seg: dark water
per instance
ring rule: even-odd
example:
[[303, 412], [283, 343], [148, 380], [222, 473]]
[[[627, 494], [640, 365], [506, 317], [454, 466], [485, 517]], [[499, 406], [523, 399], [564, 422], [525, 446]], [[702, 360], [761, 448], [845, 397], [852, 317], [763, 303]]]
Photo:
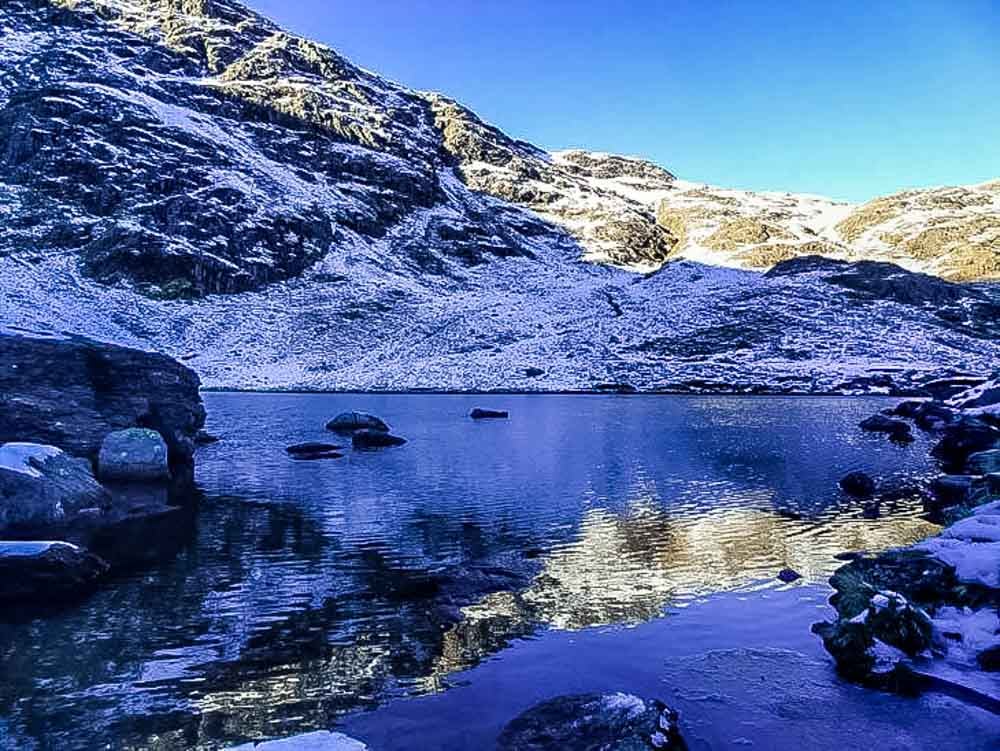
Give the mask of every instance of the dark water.
[[[638, 623], [670, 633], [677, 609], [705, 608], [708, 596], [742, 597], [783, 587], [773, 576], [786, 565], [805, 575], [799, 586], [819, 583], [836, 567], [835, 552], [908, 544], [935, 529], [919, 518], [919, 503], [905, 494], [868, 506], [841, 496], [836, 481], [850, 469], [865, 469], [892, 485], [928, 472], [924, 442], [902, 447], [857, 430], [857, 423], [887, 403], [873, 398], [704, 398], [660, 397], [206, 394], [210, 428], [225, 440], [198, 453], [198, 481], [203, 494], [190, 537], [175, 555], [120, 579], [81, 605], [51, 618], [0, 626], [0, 745], [15, 748], [207, 748], [331, 727], [360, 710], [415, 701], [413, 694], [448, 696], [476, 664], [498, 672], [528, 642], [612, 630], [625, 644]], [[319, 462], [292, 462], [282, 449], [293, 442], [335, 439], [323, 430], [324, 421], [346, 408], [378, 413], [409, 441], [407, 446]], [[473, 405], [510, 409], [511, 420], [473, 422], [465, 416]], [[549, 676], [532, 675], [531, 695], [566, 682], [555, 666]], [[696, 653], [702, 627], [677, 630]]]

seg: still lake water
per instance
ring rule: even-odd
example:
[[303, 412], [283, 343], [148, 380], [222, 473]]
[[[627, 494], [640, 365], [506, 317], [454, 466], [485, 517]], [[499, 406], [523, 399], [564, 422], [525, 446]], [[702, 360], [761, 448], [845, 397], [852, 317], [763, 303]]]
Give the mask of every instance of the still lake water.
[[[500, 726], [529, 703], [560, 693], [616, 686], [681, 702], [676, 686], [706, 675], [704, 664], [685, 668], [673, 658], [772, 643], [792, 651], [765, 653], [764, 662], [795, 654], [807, 665], [768, 666], [765, 672], [829, 686], [834, 707], [846, 691], [858, 706], [923, 713], [918, 701], [896, 710], [837, 681], [807, 625], [825, 615], [823, 581], [837, 567], [836, 552], [905, 545], [935, 531], [920, 516], [919, 502], [906, 495], [867, 505], [843, 497], [836, 483], [848, 470], [863, 469], [892, 485], [930, 472], [924, 438], [905, 448], [857, 429], [858, 422], [890, 402], [876, 398], [593, 396], [323, 395], [206, 393], [210, 429], [224, 441], [199, 450], [197, 476], [202, 498], [182, 546], [166, 559], [119, 578], [80, 606], [46, 619], [0, 625], [0, 748], [209, 748], [348, 724], [377, 751], [392, 748], [489, 748]], [[409, 444], [312, 463], [290, 460], [283, 447], [307, 440], [339, 441], [323, 429], [326, 420], [346, 409], [368, 410], [386, 419]], [[754, 739], [752, 731], [719, 736], [710, 712], [699, 705], [682, 709], [715, 748]], [[510, 409], [510, 420], [473, 422], [466, 416], [473, 405]], [[757, 726], [765, 748], [776, 748], [782, 730]], [[785, 566], [804, 575], [790, 588], [774, 579]], [[934, 747], [947, 748], [947, 722], [940, 722]], [[797, 729], [787, 726], [787, 748], [801, 748]], [[740, 672], [745, 653], [721, 673]], [[976, 748], [977, 734], [968, 730], [965, 748]]]

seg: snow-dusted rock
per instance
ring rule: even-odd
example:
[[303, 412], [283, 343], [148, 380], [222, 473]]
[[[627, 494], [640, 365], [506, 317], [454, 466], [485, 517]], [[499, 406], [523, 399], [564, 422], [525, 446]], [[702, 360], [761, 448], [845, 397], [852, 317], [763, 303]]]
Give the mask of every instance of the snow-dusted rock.
[[90, 591], [108, 570], [107, 564], [99, 558], [72, 544], [64, 542], [0, 542], [0, 602], [31, 602], [39, 604], [50, 605], [60, 600], [83, 595]]
[[0, 530], [10, 527], [36, 529], [70, 520], [84, 510], [100, 510], [111, 504], [107, 491], [95, 480], [88, 460], [70, 457], [57, 447], [28, 443], [5, 443], [0, 446]]

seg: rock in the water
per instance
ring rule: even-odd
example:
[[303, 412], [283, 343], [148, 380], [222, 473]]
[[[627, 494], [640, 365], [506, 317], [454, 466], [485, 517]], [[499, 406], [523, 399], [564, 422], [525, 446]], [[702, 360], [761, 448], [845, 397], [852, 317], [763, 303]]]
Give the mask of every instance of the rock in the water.
[[470, 411], [469, 417], [473, 419], [504, 419], [509, 417], [509, 413], [505, 411], [481, 408], [475, 408]]
[[95, 479], [88, 460], [72, 457], [55, 447], [28, 443], [7, 443], [0, 446], [0, 529], [15, 527], [34, 529], [65, 521], [86, 509], [104, 509], [110, 505], [110, 495]]
[[542, 376], [546, 372], [542, 369], [537, 367], [529, 367], [525, 369], [525, 375], [530, 378], [534, 378]]
[[980, 652], [977, 656], [977, 662], [982, 670], [990, 672], [995, 672], [1000, 671], [1000, 644], [996, 644]]
[[785, 568], [780, 571], [777, 576], [778, 579], [785, 583], [791, 583], [802, 578], [801, 574], [789, 568]]
[[929, 511], [934, 512], [956, 506], [974, 506], [988, 499], [989, 491], [988, 482], [976, 476], [964, 475], [945, 475], [937, 478], [931, 483], [931, 500], [925, 503]]
[[994, 449], [975, 453], [969, 456], [966, 463], [966, 469], [970, 474], [979, 475], [984, 475], [1000, 473], [1000, 449]]
[[364, 429], [355, 431], [352, 438], [352, 444], [354, 448], [376, 448], [383, 447], [398, 446], [406, 443], [405, 439], [380, 430]]
[[295, 444], [287, 447], [286, 452], [293, 455], [300, 454], [312, 454], [336, 451], [344, 447], [340, 445], [318, 442], [303, 442], [305, 443]]
[[497, 748], [502, 751], [645, 751], [652, 748], [664, 751], [680, 751], [688, 748], [679, 731], [677, 713], [657, 700], [646, 700], [624, 693], [561, 696], [538, 704], [511, 721], [503, 730], [498, 740]]
[[163, 355], [80, 339], [41, 339], [0, 333], [0, 441], [28, 441], [56, 446], [73, 455], [96, 459], [105, 436], [115, 430], [137, 426], [159, 431], [169, 448], [171, 463], [190, 464], [195, 448], [195, 437], [204, 424], [205, 413], [199, 391], [200, 380], [192, 370]]
[[881, 414], [877, 414], [868, 418], [860, 423], [860, 427], [864, 430], [871, 432], [875, 432], [886, 433], [894, 440], [902, 442], [912, 441], [911, 429], [909, 425], [901, 420], [891, 418]]
[[199, 430], [194, 439], [197, 445], [210, 445], [219, 442], [221, 438], [204, 430]]
[[861, 498], [871, 496], [875, 491], [876, 485], [874, 480], [870, 476], [863, 472], [859, 471], [854, 471], [845, 476], [839, 481], [839, 485], [844, 492], [850, 495]]
[[384, 421], [373, 415], [362, 412], [353, 411], [339, 414], [326, 424], [326, 429], [335, 432], [349, 433], [360, 430], [370, 430], [387, 432], [391, 429]]
[[944, 428], [941, 441], [935, 446], [932, 452], [935, 457], [940, 460], [946, 471], [961, 471], [970, 456], [977, 453], [1000, 447], [1000, 430], [977, 418], [968, 416], [963, 416]]
[[98, 474], [103, 481], [138, 482], [154, 482], [167, 480], [170, 476], [167, 446], [160, 434], [153, 430], [141, 428], [131, 428], [108, 434], [102, 444], [98, 460]]
[[108, 570], [108, 566], [104, 561], [81, 548], [66, 542], [0, 542], [0, 602], [33, 602], [39, 604], [50, 604], [56, 601], [71, 599], [89, 593]]
[[336, 459], [343, 458], [344, 455], [340, 452], [331, 450], [332, 451], [324, 451], [297, 453], [291, 455], [291, 458], [297, 461], [311, 461], [327, 459]]

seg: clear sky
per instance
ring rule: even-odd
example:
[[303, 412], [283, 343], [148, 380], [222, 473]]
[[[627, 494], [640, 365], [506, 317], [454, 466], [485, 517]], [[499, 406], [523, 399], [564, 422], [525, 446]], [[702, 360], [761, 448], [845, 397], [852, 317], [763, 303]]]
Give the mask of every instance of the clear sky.
[[688, 179], [736, 187], [818, 193], [856, 201], [910, 187], [979, 182], [1000, 177], [1000, 0], [843, 0], [822, 2], [782, 0], [249, 0], [249, 4], [290, 30], [329, 44], [359, 64], [413, 88], [442, 90], [510, 134], [550, 149], [577, 147], [645, 156]]

